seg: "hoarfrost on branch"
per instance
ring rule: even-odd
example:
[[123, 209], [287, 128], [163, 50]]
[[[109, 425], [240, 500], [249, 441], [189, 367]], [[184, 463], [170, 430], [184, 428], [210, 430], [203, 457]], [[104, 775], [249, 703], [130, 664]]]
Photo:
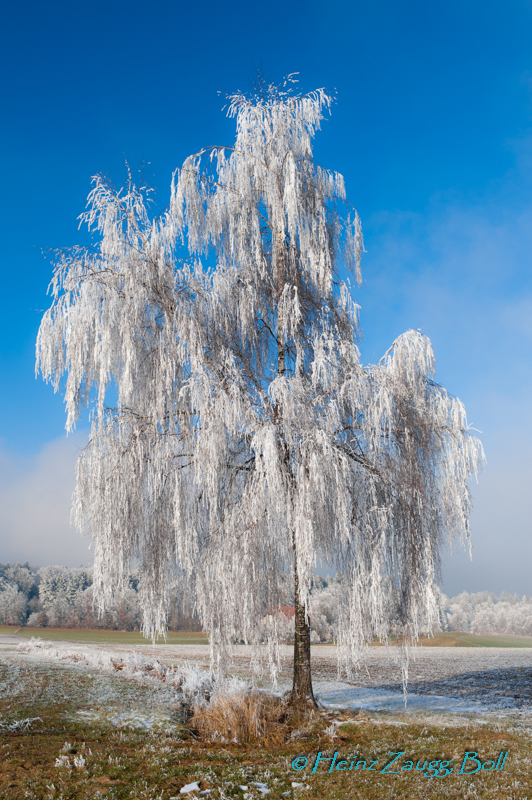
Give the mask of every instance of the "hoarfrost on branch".
[[[342, 175], [318, 167], [312, 159], [312, 139], [333, 99], [324, 89], [304, 96], [293, 92], [289, 83], [251, 98], [239, 93], [230, 98], [229, 113], [237, 121], [234, 147], [210, 147], [188, 158], [174, 177], [169, 206], [157, 219], [149, 216], [147, 190], [130, 182], [119, 192], [101, 177], [95, 177], [83, 219], [97, 234], [96, 248], [73, 250], [59, 258], [52, 283], [53, 304], [42, 320], [37, 346], [37, 366], [57, 390], [66, 372], [65, 398], [70, 430], [87, 404], [93, 403], [91, 438], [78, 462], [73, 518], [79, 527], [89, 526], [94, 542], [94, 590], [102, 610], [120, 588], [132, 558], [140, 558], [143, 630], [149, 637], [164, 633], [169, 581], [177, 571], [189, 585], [210, 640], [214, 661], [221, 663], [232, 642], [242, 639], [258, 645], [260, 622], [269, 615], [268, 653], [273, 666], [277, 659], [276, 608], [280, 607], [287, 574], [296, 574], [298, 599], [308, 610], [310, 581], [318, 557], [338, 568], [347, 579], [339, 620], [339, 654], [347, 668], [367, 641], [395, 632], [415, 639], [420, 618], [437, 620], [435, 588], [441, 544], [456, 537], [468, 541], [469, 477], [477, 473], [483, 457], [480, 442], [470, 434], [462, 403], [434, 382], [435, 359], [429, 339], [413, 329], [399, 336], [377, 365], [362, 365], [358, 348], [357, 307], [340, 272], [347, 267], [360, 282], [361, 229], [358, 216], [347, 201]], [[105, 399], [117, 395], [113, 408]]]

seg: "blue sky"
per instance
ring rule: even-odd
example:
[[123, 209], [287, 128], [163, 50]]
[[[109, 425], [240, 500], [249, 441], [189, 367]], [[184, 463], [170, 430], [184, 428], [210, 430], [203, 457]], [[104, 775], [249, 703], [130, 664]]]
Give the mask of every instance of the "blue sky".
[[28, 558], [32, 563], [90, 563], [86, 542], [67, 526], [75, 457], [87, 434], [83, 428], [66, 439], [62, 399], [34, 375], [34, 344], [52, 268], [42, 250], [88, 241], [77, 225], [94, 173], [105, 172], [120, 182], [126, 158], [133, 168], [144, 166], [161, 208], [166, 202], [172, 171], [204, 145], [232, 143], [235, 124], [222, 113], [223, 93], [247, 88], [257, 65], [274, 79], [299, 71], [301, 88], [336, 87], [339, 99], [316, 141], [315, 155], [321, 165], [344, 173], [349, 197], [360, 213], [366, 242], [362, 288], [353, 293], [361, 308], [364, 361], [378, 359], [400, 332], [418, 327], [432, 339], [438, 361], [437, 380], [465, 402], [470, 422], [481, 431], [489, 463], [473, 491], [475, 508], [472, 516], [473, 562], [464, 553], [445, 558], [444, 589], [449, 593], [486, 589], [532, 595], [531, 479], [532, 299], [532, 3], [524, 0], [427, 2], [386, 0], [251, 4], [247, 2], [189, 4], [159, 1], [98, 2], [83, 5], [63, 2], [12, 4], [4, 10], [0, 46], [3, 124], [0, 132], [4, 189], [1, 197], [0, 430], [0, 561]]

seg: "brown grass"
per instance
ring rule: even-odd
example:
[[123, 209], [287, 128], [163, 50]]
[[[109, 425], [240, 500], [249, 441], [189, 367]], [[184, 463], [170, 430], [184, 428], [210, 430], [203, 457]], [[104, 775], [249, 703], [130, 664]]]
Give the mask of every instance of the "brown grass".
[[255, 690], [234, 693], [214, 695], [207, 705], [196, 707], [190, 722], [190, 730], [203, 741], [235, 741], [240, 744], [251, 743], [260, 743], [265, 746], [274, 746], [286, 741], [290, 727], [286, 724], [287, 706], [283, 699]]

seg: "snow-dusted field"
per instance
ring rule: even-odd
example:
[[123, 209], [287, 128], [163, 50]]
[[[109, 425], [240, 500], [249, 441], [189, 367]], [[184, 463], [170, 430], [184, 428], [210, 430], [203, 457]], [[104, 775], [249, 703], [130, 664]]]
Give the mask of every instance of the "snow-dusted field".
[[[527, 724], [532, 724], [532, 649], [502, 648], [434, 648], [418, 648], [410, 664], [407, 715], [428, 715], [457, 722], [457, 718], [475, 719], [505, 718]], [[102, 689], [112, 679], [115, 692], [128, 694], [132, 680], [143, 684], [144, 689], [157, 695], [161, 709], [169, 706], [177, 691], [192, 694], [207, 676], [206, 672], [209, 662], [209, 647], [202, 645], [138, 645], [132, 646], [81, 644], [65, 642], [24, 642], [8, 636], [0, 638], [0, 663], [23, 670], [33, 665], [40, 670], [46, 665], [98, 676]], [[335, 647], [319, 646], [312, 649], [315, 692], [323, 704], [332, 708], [356, 709], [405, 716], [399, 665], [393, 648], [371, 648], [365, 663], [350, 681], [337, 679], [336, 652]], [[233, 674], [245, 682], [251, 678], [251, 648], [239, 645], [235, 648]], [[282, 691], [290, 686], [291, 648], [287, 646], [282, 649], [283, 668], [276, 691]], [[265, 677], [260, 684], [269, 687], [271, 683]], [[92, 714], [86, 703], [84, 714]], [[97, 706], [97, 695], [92, 699]]]

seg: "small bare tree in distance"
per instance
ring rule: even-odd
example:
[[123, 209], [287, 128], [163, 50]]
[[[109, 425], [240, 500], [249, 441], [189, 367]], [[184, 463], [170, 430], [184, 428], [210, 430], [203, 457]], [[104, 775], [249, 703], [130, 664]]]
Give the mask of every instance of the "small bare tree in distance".
[[312, 157], [312, 139], [334, 98], [324, 89], [301, 95], [290, 76], [281, 86], [263, 84], [255, 95], [231, 95], [228, 114], [236, 120], [237, 138], [233, 147], [211, 146], [186, 159], [172, 183], [169, 207], [154, 220], [148, 215], [147, 189], [130, 181], [118, 192], [103, 177], [95, 177], [83, 219], [97, 234], [94, 249], [75, 249], [58, 257], [52, 284], [53, 303], [42, 319], [37, 345], [37, 366], [57, 391], [66, 372], [67, 430], [74, 426], [84, 405], [93, 404], [91, 438], [78, 461], [73, 517], [79, 527], [89, 526], [94, 542], [94, 589], [101, 611], [121, 587], [132, 557], [140, 559], [143, 630], [148, 637], [164, 634], [170, 579], [177, 569], [195, 594], [196, 607], [210, 636], [212, 664], [221, 667], [233, 642], [242, 639], [258, 647], [265, 617], [271, 620], [266, 647], [273, 676], [280, 659], [274, 610], [280, 606], [287, 573], [292, 575], [295, 604], [295, 634], [292, 702], [314, 703], [310, 662], [309, 596], [311, 576], [318, 557], [342, 571], [347, 583], [339, 620], [338, 659], [349, 672], [366, 642], [395, 633], [406, 642], [417, 639], [419, 618], [438, 619], [435, 587], [442, 544], [456, 537], [468, 541], [469, 477], [477, 473], [483, 457], [480, 442], [470, 434], [463, 405], [433, 381], [435, 360], [429, 339], [412, 329], [398, 337], [377, 365], [362, 365], [358, 348], [357, 308], [340, 270], [351, 270], [360, 283], [361, 230], [358, 215], [347, 201], [342, 175], [318, 167]]

